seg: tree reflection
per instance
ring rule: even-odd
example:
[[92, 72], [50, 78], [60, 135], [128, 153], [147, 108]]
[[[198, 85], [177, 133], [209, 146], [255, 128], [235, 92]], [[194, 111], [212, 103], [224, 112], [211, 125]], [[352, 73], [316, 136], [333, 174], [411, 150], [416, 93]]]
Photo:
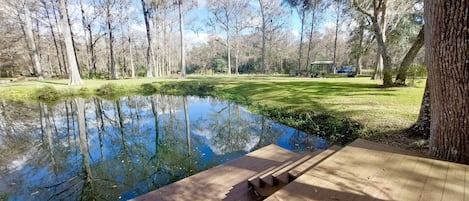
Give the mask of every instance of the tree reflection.
[[[79, 98], [52, 105], [42, 103], [30, 104], [0, 101], [0, 150], [2, 154], [0, 158], [0, 191], [7, 195], [8, 199], [19, 200], [108, 200], [129, 199], [223, 162], [229, 159], [269, 143], [276, 143], [288, 130], [262, 117], [252, 115], [243, 108], [234, 104], [219, 101], [213, 98], [203, 99], [192, 97], [180, 97], [159, 95], [146, 97], [138, 96], [123, 97], [113, 101], [108, 101], [97, 98], [86, 100]], [[303, 133], [298, 132], [288, 139], [290, 144], [304, 144]]]
[[207, 114], [207, 119], [199, 119], [196, 124], [196, 132], [201, 135], [209, 139], [210, 146], [213, 152], [220, 155], [232, 152], [243, 151], [248, 151], [258, 144], [260, 134], [255, 132], [255, 122], [251, 121], [245, 116], [241, 114], [240, 107], [231, 103], [227, 103], [226, 107], [224, 107], [216, 111], [213, 111]]

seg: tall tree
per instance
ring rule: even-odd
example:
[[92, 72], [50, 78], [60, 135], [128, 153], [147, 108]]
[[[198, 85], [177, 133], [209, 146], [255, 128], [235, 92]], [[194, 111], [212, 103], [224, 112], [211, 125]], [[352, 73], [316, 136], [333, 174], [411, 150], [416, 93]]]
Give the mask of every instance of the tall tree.
[[335, 30], [334, 45], [333, 62], [333, 70], [335, 74], [337, 70], [337, 44], [339, 29], [339, 21], [340, 21], [342, 0], [336, 0], [336, 17]]
[[[378, 47], [380, 55], [379, 63], [383, 62], [383, 86], [392, 86], [392, 63], [391, 58], [388, 51], [388, 47], [386, 45], [386, 16], [387, 0], [372, 0], [372, 12], [367, 11], [367, 10], [357, 3], [357, 0], [354, 0], [353, 3], [356, 9], [363, 14], [368, 17], [371, 22], [372, 26], [372, 30], [374, 34]], [[375, 73], [379, 73], [379, 71]]]
[[60, 76], [65, 74], [64, 68], [62, 63], [66, 62], [64, 61], [62, 62], [61, 58], [60, 54], [61, 55], [58, 42], [57, 40], [56, 34], [54, 30], [54, 25], [52, 22], [50, 13], [49, 9], [54, 8], [54, 6], [50, 4], [49, 3], [49, 2], [45, 0], [41, 0], [41, 2], [43, 5], [45, 12], [48, 24], [49, 29], [51, 33], [55, 49], [56, 53], [57, 63], [59, 67]]
[[311, 18], [310, 25], [310, 31], [307, 56], [306, 65], [306, 69], [310, 64], [310, 60], [312, 56], [311, 54], [313, 49], [313, 37], [315, 30], [315, 26], [318, 20], [319, 16], [319, 10], [324, 9], [323, 6], [325, 6], [324, 2], [321, 0], [311, 0], [309, 10]]
[[69, 70], [69, 85], [80, 85], [82, 84], [82, 80], [78, 69], [76, 56], [74, 50], [73, 42], [72, 39], [70, 26], [68, 22], [68, 17], [66, 0], [58, 0], [59, 2], [60, 16], [60, 22], [62, 33], [64, 39], [67, 58]]
[[399, 67], [398, 72], [398, 73], [395, 80], [395, 84], [401, 85], [405, 85], [406, 80], [407, 76], [407, 72], [410, 66], [420, 50], [424, 44], [424, 27], [422, 27], [418, 34], [416, 39], [412, 46], [404, 57]]
[[151, 63], [151, 59], [153, 55], [152, 42], [151, 29], [150, 27], [151, 9], [150, 5], [145, 1], [147, 0], [141, 0], [143, 13], [144, 17], [145, 24], [146, 28], [147, 44], [146, 59], [146, 77], [153, 77]]
[[468, 121], [469, 107], [469, 63], [467, 62], [469, 57], [469, 34], [468, 30], [469, 8], [469, 0], [463, 0], [448, 1], [442, 0], [425, 0], [424, 4], [425, 15], [425, 39], [426, 53], [425, 57], [428, 70], [428, 79], [431, 107], [430, 151], [431, 155], [452, 161], [469, 164], [469, 125]]
[[212, 14], [211, 24], [216, 24], [225, 31], [226, 35], [226, 40], [227, 62], [227, 74], [231, 76], [231, 38], [233, 27], [232, 29], [233, 24], [232, 20], [235, 13], [236, 9], [235, 5], [232, 0], [208, 0], [209, 10]]
[[266, 7], [262, 0], [258, 0], [261, 14], [262, 21], [261, 25], [262, 35], [262, 40], [261, 59], [261, 70], [263, 74], [266, 74], [267, 72], [265, 61], [265, 57], [266, 41], [266, 24], [268, 19], [266, 19], [265, 8]]
[[306, 14], [308, 9], [309, 9], [309, 0], [287, 0], [286, 2], [293, 8], [295, 9], [297, 13], [300, 18], [301, 25], [300, 40], [298, 59], [298, 70], [297, 75], [300, 76], [301, 74], [302, 59], [303, 49], [303, 43], [306, 18]]
[[181, 78], [186, 78], [186, 72], [185, 53], [184, 34], [184, 24], [183, 5], [183, 0], [178, 0], [178, 6], [179, 16], [180, 34], [180, 46], [181, 72]]
[[[389, 37], [393, 37], [401, 34], [402, 30], [398, 29], [404, 22], [407, 19], [416, 17], [415, 16], [416, 9], [414, 9], [420, 1], [416, 0], [401, 1], [401, 0], [390, 1], [386, 0], [353, 0], [352, 3], [353, 7], [367, 19], [371, 24], [370, 30], [372, 32], [378, 48], [377, 61], [377, 65], [374, 78], [377, 79], [381, 78], [381, 74], [383, 74], [383, 86], [392, 86], [392, 66]], [[408, 29], [409, 27], [404, 28]]]
[[26, 37], [27, 43], [28, 48], [29, 48], [32, 66], [34, 66], [34, 70], [39, 80], [43, 80], [43, 74], [40, 60], [38, 47], [37, 47], [34, 35], [33, 34], [33, 26], [31, 18], [32, 18], [30, 9], [29, 7], [31, 3], [27, 1], [23, 1], [23, 6], [22, 4], [23, 11], [20, 18], [21, 18], [23, 23], [22, 26], [24, 33]]
[[108, 40], [109, 44], [109, 55], [110, 75], [110, 79], [114, 80], [118, 78], [117, 70], [116, 68], [115, 51], [114, 47], [115, 43], [114, 28], [115, 18], [118, 17], [114, 14], [117, 6], [122, 6], [122, 2], [118, 2], [118, 0], [106, 0], [104, 3], [105, 20], [105, 24], [107, 29]]

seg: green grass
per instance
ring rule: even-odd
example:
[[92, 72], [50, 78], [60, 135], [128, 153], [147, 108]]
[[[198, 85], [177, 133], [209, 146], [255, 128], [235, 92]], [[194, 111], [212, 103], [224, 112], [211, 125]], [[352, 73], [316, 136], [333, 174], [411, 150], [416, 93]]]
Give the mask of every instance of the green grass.
[[254, 104], [267, 105], [266, 106], [287, 108], [297, 112], [307, 112], [311, 111], [331, 114], [340, 118], [348, 118], [360, 122], [368, 128], [381, 131], [395, 130], [404, 129], [410, 127], [417, 118], [424, 89], [424, 81], [420, 79], [414, 87], [405, 87], [384, 89], [380, 87], [381, 81], [374, 81], [369, 78], [334, 78], [322, 79], [308, 78], [264, 77], [238, 77], [232, 78], [218, 79], [219, 91], [229, 96], [240, 97]]
[[[46, 86], [50, 86], [57, 90], [62, 98], [77, 96], [97, 95], [96, 90], [107, 84], [113, 84], [118, 95], [128, 94], [147, 93], [152, 91], [152, 86], [161, 91], [165, 90], [175, 94], [183, 94], [189, 90], [193, 90], [193, 85], [199, 83], [209, 83], [214, 85], [218, 96], [244, 103], [275, 108], [284, 108], [292, 112], [304, 113], [308, 112], [325, 113], [341, 118], [347, 118], [361, 123], [369, 129], [381, 132], [408, 128], [417, 118], [424, 88], [424, 80], [418, 80], [413, 87], [390, 88], [386, 89], [380, 88], [381, 81], [374, 81], [367, 77], [355, 78], [296, 78], [280, 76], [204, 76], [191, 76], [187, 79], [150, 79], [146, 78], [138, 79], [108, 80], [84, 80], [84, 86], [67, 86], [68, 80], [57, 80], [16, 82], [5, 84], [0, 84], [1, 99], [24, 100], [34, 101], [36, 92]], [[181, 89], [172, 85], [179, 82], [186, 82]]]

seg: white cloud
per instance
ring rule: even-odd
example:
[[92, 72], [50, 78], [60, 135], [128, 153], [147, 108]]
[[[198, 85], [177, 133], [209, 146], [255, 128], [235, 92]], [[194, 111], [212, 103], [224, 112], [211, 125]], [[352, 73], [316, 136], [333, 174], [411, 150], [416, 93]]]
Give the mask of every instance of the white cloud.
[[298, 38], [300, 34], [297, 30], [290, 30], [290, 33], [296, 38]]
[[198, 7], [203, 7], [207, 6], [207, 1], [205, 0], [197, 0]]
[[141, 33], [145, 34], [146, 32], [146, 28], [144, 24], [132, 24], [130, 28], [131, 30], [131, 32], [136, 32], [141, 34]]
[[206, 33], [195, 33], [192, 31], [186, 31], [185, 33], [184, 40], [185, 40], [187, 45], [186, 47], [190, 49], [190, 48], [206, 44], [209, 41], [210, 35]]
[[327, 29], [325, 30], [330, 29], [335, 29], [336, 26], [335, 22], [329, 21], [328, 21], [324, 23], [324, 29]]

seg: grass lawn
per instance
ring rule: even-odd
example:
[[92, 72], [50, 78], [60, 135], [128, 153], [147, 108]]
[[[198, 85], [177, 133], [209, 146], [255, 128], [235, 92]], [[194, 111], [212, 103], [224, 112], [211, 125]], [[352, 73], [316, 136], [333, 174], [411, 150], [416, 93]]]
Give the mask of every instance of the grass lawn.
[[136, 93], [141, 89], [140, 85], [145, 83], [158, 84], [167, 81], [197, 81], [213, 83], [220, 95], [227, 95], [246, 100], [252, 103], [273, 107], [280, 107], [299, 112], [307, 112], [311, 111], [330, 114], [342, 118], [348, 118], [360, 122], [369, 129], [384, 132], [409, 128], [417, 118], [424, 89], [424, 80], [418, 80], [416, 85], [412, 87], [393, 88], [385, 89], [378, 87], [383, 81], [374, 81], [367, 77], [355, 78], [299, 78], [276, 76], [190, 76], [187, 80], [173, 79], [147, 79], [149, 78], [114, 80], [84, 80], [84, 86], [67, 86], [68, 80], [25, 81], [0, 84], [0, 90], [1, 98], [19, 100], [31, 100], [36, 90], [45, 86], [51, 86], [63, 93], [68, 95], [79, 94], [78, 90], [92, 95], [95, 90], [107, 83], [113, 83], [122, 93]]

